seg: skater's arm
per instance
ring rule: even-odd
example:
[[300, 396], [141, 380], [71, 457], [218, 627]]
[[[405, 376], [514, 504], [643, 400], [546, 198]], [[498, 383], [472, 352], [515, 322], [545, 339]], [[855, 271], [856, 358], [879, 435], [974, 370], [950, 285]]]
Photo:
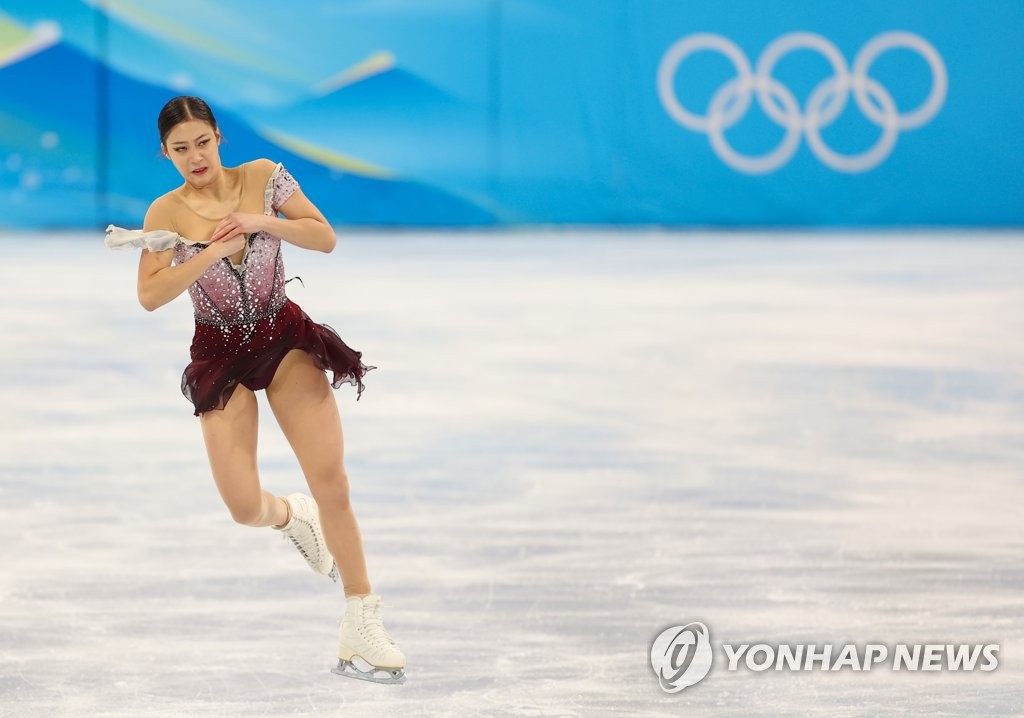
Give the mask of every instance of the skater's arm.
[[296, 189], [293, 195], [278, 209], [286, 218], [246, 213], [231, 213], [219, 223], [212, 236], [213, 241], [240, 232], [246, 234], [261, 231], [265, 231], [299, 247], [329, 253], [333, 250], [336, 244], [336, 236], [333, 229], [319, 210], [300, 190]]
[[329, 253], [336, 247], [337, 237], [332, 227], [316, 206], [305, 196], [301, 189], [296, 189], [292, 195], [278, 210], [285, 218], [270, 216], [266, 217], [269, 232], [296, 246]]
[[[212, 243], [188, 261], [172, 266], [174, 248], [154, 252], [144, 249], [141, 254], [138, 274], [137, 293], [140, 304], [148, 311], [153, 311], [177, 297], [197, 280], [217, 261], [242, 249], [246, 240], [244, 235], [237, 235], [231, 238]], [[148, 211], [144, 223], [144, 231], [170, 228], [166, 210], [155, 202]]]
[[[213, 233], [213, 240], [240, 232], [246, 234], [261, 231], [265, 231], [299, 247], [329, 253], [335, 248], [337, 239], [333, 229], [322, 213], [303, 193], [297, 182], [283, 166], [264, 158], [245, 164], [248, 169], [266, 189], [266, 194], [270, 201], [270, 214], [255, 214], [235, 213], [222, 220]], [[284, 215], [283, 219], [277, 216], [278, 212]]]

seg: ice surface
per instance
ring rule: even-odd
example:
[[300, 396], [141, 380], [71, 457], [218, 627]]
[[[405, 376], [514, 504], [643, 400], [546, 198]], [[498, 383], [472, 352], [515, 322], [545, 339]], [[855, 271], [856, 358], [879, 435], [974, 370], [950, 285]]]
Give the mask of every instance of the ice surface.
[[[101, 235], [9, 234], [1, 237], [0, 297], [0, 716], [339, 716], [1020, 715], [1024, 710], [1024, 567], [1024, 237], [1016, 234], [748, 234], [592, 233], [345, 233], [331, 256], [285, 246], [290, 297], [377, 365], [358, 404], [351, 386], [338, 389], [352, 489], [374, 587], [384, 598], [385, 623], [409, 658], [405, 686], [376, 686], [331, 675], [342, 590], [311, 571], [279, 534], [233, 524], [210, 478], [198, 423], [178, 388], [193, 325], [186, 295], [150, 315], [134, 300], [136, 256], [105, 250]], [[992, 673], [728, 672], [717, 643], [773, 643], [1000, 643], [1000, 667]], [[663, 694], [647, 659], [651, 642], [665, 627], [705, 621], [717, 650], [706, 680], [677, 694]], [[301, 474], [261, 395], [260, 464], [265, 487], [281, 494], [302, 488]]]

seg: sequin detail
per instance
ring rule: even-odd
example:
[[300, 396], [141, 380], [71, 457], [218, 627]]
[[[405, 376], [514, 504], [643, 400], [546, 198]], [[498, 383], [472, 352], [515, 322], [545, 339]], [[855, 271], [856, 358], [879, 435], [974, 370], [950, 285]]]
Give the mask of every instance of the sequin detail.
[[299, 187], [298, 183], [294, 178], [280, 163], [268, 183], [268, 187], [272, 188], [271, 196], [269, 204], [271, 210], [276, 213]]
[[[236, 269], [228, 258], [224, 258], [210, 267], [188, 290], [193, 305], [196, 322], [218, 326], [253, 324], [261, 318], [272, 315], [283, 305], [286, 298], [283, 260], [280, 251], [280, 238], [265, 232], [258, 232], [249, 236], [240, 269]], [[178, 264], [187, 261], [204, 249], [203, 245], [187, 245], [180, 243], [175, 246], [174, 259]]]

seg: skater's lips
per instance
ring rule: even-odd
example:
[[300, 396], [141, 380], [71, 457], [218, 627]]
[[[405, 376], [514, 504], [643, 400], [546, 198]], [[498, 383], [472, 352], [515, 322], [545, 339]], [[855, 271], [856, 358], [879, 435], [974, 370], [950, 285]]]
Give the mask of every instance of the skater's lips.
[[208, 168], [206, 167], [202, 167], [192, 171], [193, 174], [201, 174], [205, 172]]

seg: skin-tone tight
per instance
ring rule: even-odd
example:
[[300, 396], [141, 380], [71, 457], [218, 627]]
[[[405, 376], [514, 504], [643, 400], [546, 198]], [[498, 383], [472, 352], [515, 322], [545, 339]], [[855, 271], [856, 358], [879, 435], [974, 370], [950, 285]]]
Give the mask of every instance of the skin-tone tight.
[[[309, 353], [296, 349], [289, 352], [279, 366], [266, 394], [273, 413], [296, 456], [319, 510], [322, 527], [328, 547], [338, 566], [346, 597], [365, 595], [371, 593], [359, 527], [349, 500], [349, 486], [344, 464], [343, 434], [338, 408], [325, 373], [314, 365]], [[238, 384], [224, 409], [200, 413], [200, 421], [213, 476], [220, 494], [234, 519], [241, 524], [252, 526], [283, 525], [288, 519], [288, 509], [284, 499], [261, 489], [257, 467], [258, 406], [254, 392]]]

